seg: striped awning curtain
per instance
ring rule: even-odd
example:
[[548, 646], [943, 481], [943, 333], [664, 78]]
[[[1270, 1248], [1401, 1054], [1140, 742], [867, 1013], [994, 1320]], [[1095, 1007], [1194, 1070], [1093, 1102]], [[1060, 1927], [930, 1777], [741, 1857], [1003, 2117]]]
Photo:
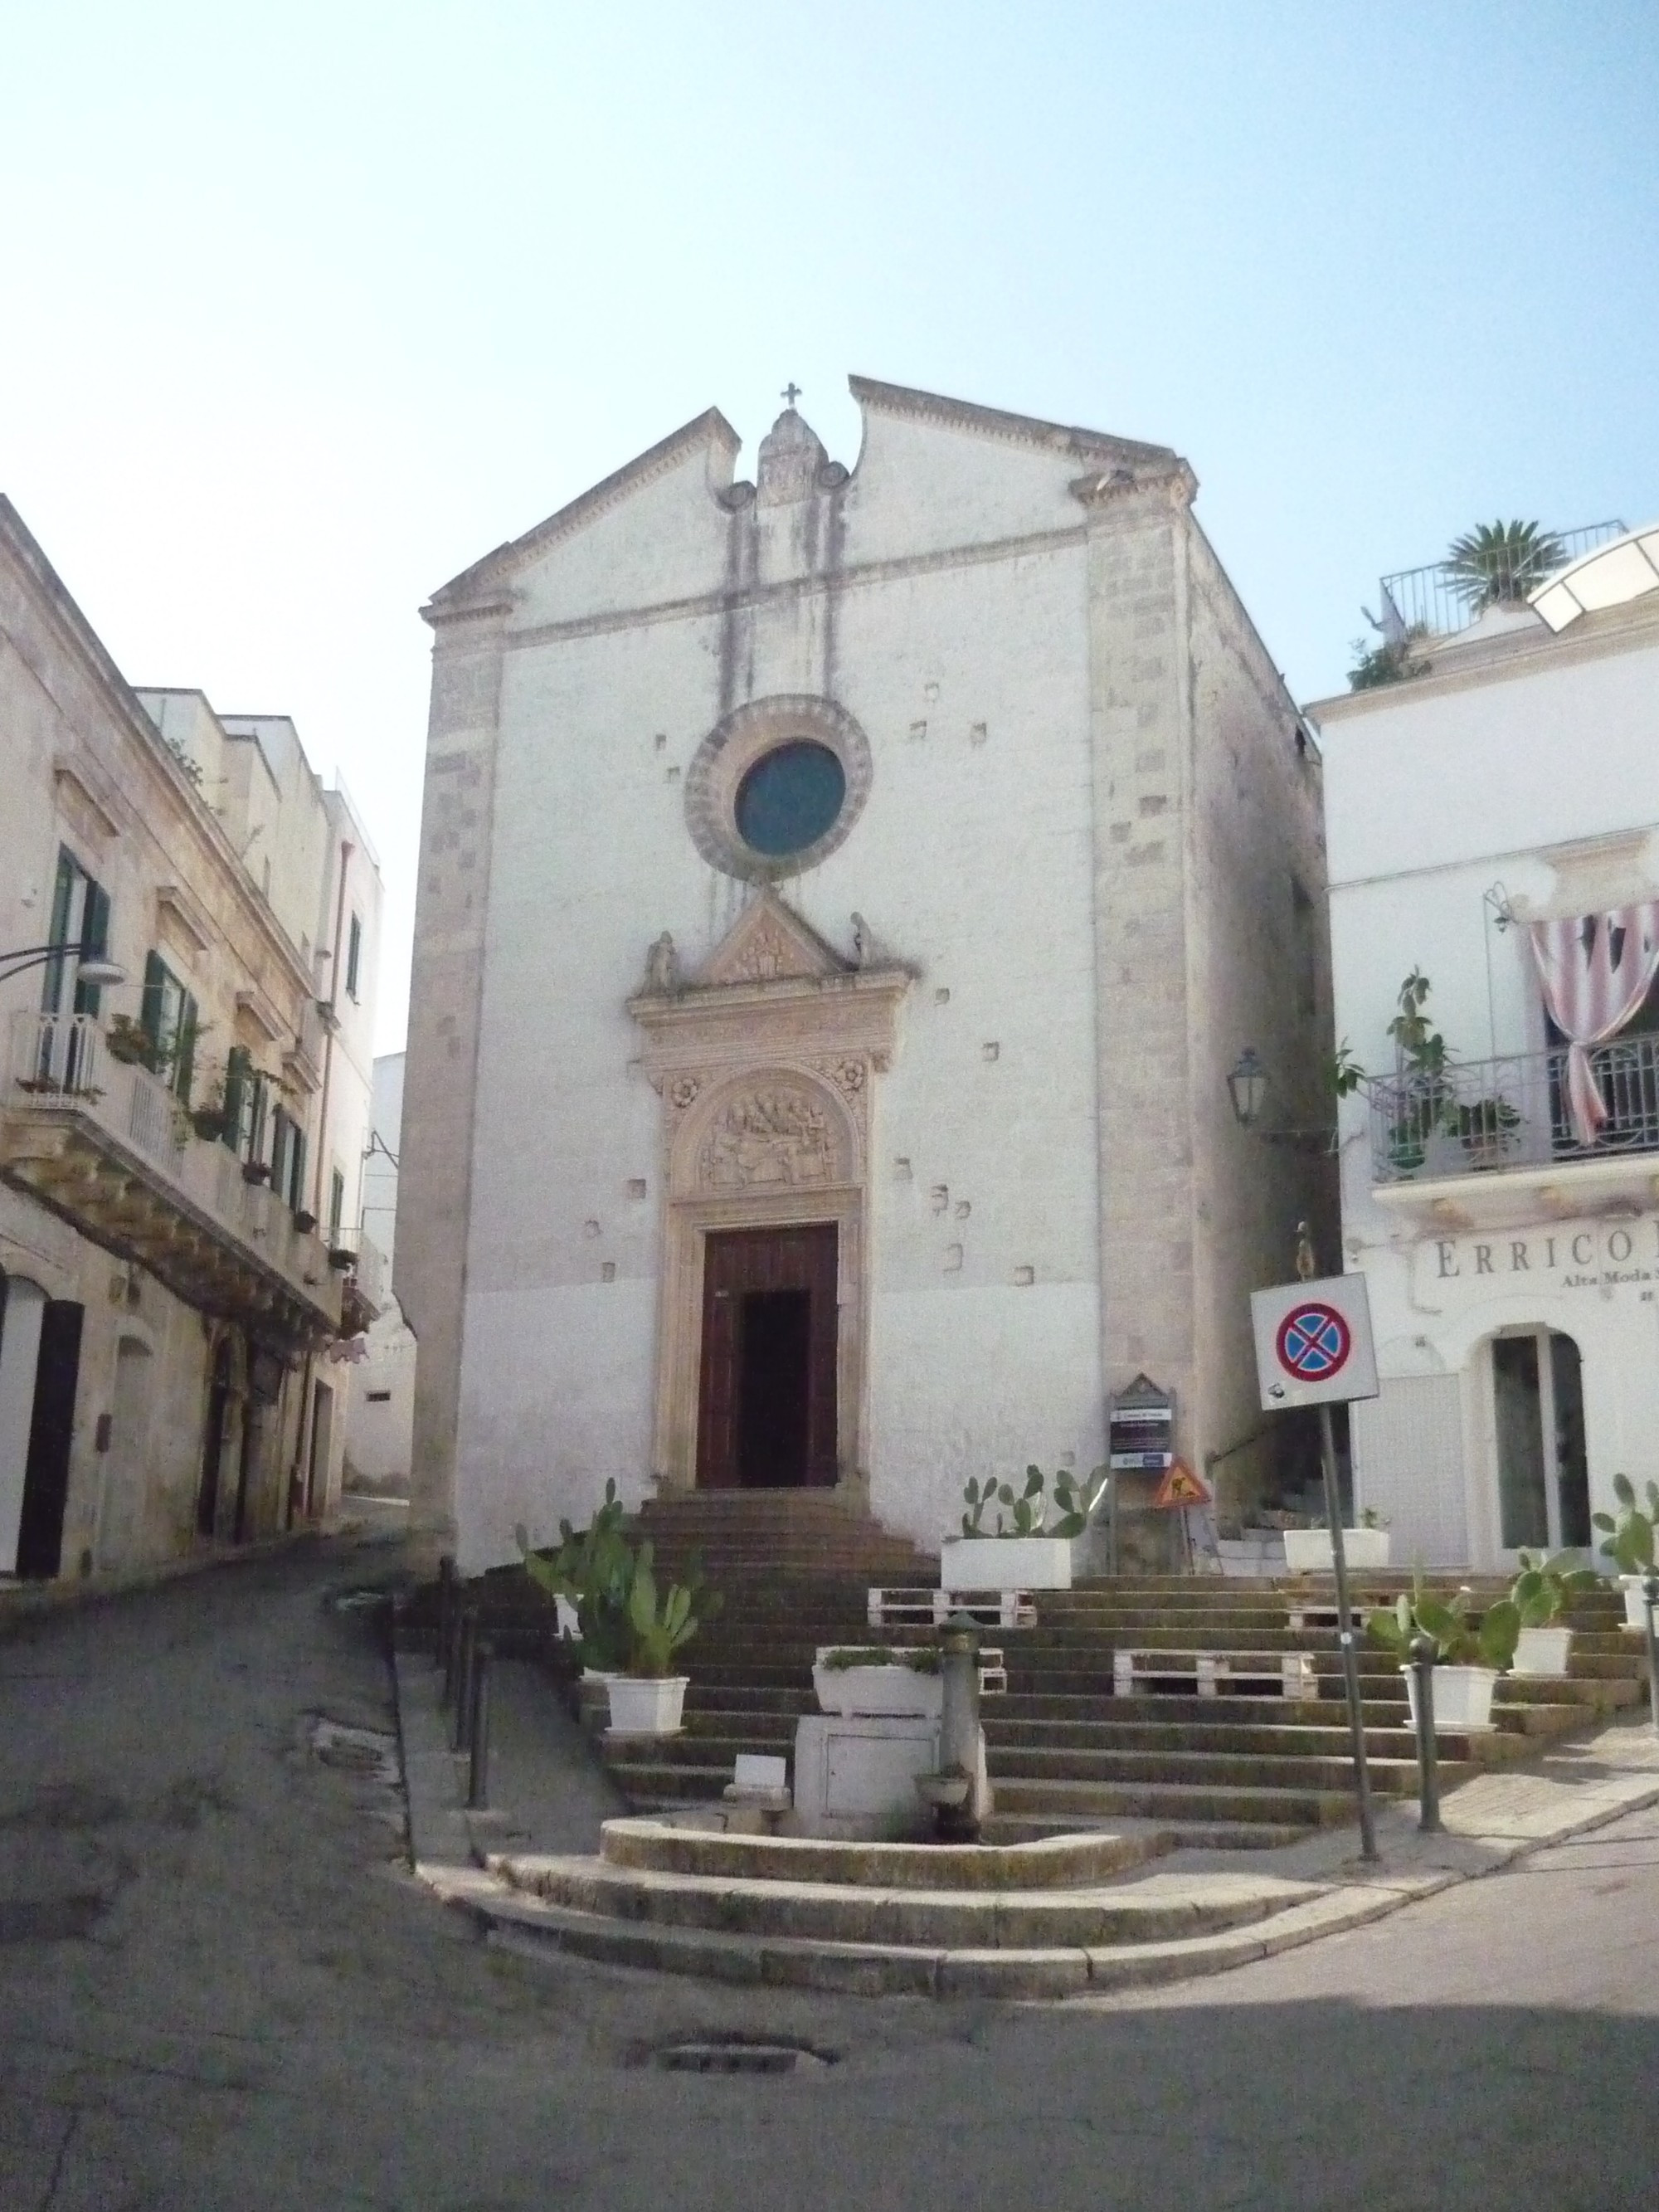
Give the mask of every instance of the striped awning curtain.
[[1567, 1092], [1570, 1119], [1577, 1141], [1592, 1146], [1609, 1115], [1589, 1058], [1590, 1049], [1610, 1040], [1636, 1015], [1659, 971], [1659, 900], [1621, 909], [1530, 924], [1530, 939], [1547, 1012], [1569, 1042]]

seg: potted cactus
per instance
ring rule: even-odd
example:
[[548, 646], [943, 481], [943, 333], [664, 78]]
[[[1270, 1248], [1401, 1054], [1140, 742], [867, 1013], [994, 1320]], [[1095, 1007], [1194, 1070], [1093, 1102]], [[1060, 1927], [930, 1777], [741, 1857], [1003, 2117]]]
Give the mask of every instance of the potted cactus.
[[1418, 1636], [1426, 1636], [1435, 1646], [1433, 1708], [1435, 1730], [1482, 1732], [1492, 1727], [1491, 1709], [1498, 1677], [1513, 1662], [1521, 1623], [1520, 1609], [1510, 1597], [1496, 1601], [1475, 1620], [1471, 1618], [1473, 1592], [1463, 1587], [1449, 1601], [1425, 1589], [1419, 1577], [1411, 1595], [1401, 1593], [1395, 1607], [1375, 1613], [1365, 1625], [1368, 1637], [1398, 1656], [1406, 1681], [1413, 1726], [1418, 1720], [1417, 1679], [1410, 1648]]
[[1623, 1473], [1614, 1474], [1613, 1488], [1620, 1510], [1617, 1518], [1602, 1511], [1591, 1516], [1594, 1525], [1606, 1533], [1601, 1552], [1613, 1559], [1622, 1571], [1617, 1577], [1624, 1594], [1626, 1626], [1645, 1632], [1646, 1611], [1644, 1586], [1647, 1575], [1654, 1570], [1656, 1556], [1656, 1528], [1659, 1526], [1659, 1486], [1650, 1480], [1645, 1485], [1645, 1508], [1638, 1507], [1634, 1486]]
[[896, 1716], [938, 1717], [943, 1706], [939, 1652], [936, 1645], [916, 1648], [830, 1646], [817, 1649], [813, 1670], [814, 1687], [822, 1712], [844, 1716]]
[[718, 1602], [694, 1571], [688, 1584], [675, 1584], [659, 1591], [653, 1567], [653, 1547], [647, 1541], [633, 1559], [625, 1616], [626, 1641], [623, 1672], [611, 1676], [609, 1684], [611, 1735], [617, 1736], [666, 1736], [682, 1732], [684, 1700], [690, 1677], [669, 1673], [675, 1654], [696, 1634], [702, 1617]]
[[1572, 1631], [1556, 1623], [1572, 1591], [1595, 1587], [1598, 1578], [1591, 1569], [1577, 1565], [1569, 1552], [1535, 1560], [1525, 1550], [1519, 1553], [1520, 1571], [1510, 1592], [1520, 1620], [1513, 1669], [1517, 1674], [1562, 1677], [1567, 1673]]
[[623, 1528], [624, 1511], [613, 1480], [608, 1480], [602, 1503], [588, 1525], [578, 1532], [568, 1519], [561, 1520], [559, 1545], [540, 1551], [532, 1548], [522, 1523], [514, 1531], [527, 1576], [554, 1606], [558, 1633], [563, 1641], [573, 1644], [586, 1679], [607, 1682], [623, 1668], [629, 1646], [626, 1619], [634, 1562]]
[[[1081, 1480], [1062, 1469], [1053, 1477], [1053, 1518], [1043, 1496], [1048, 1480], [1035, 1464], [1028, 1466], [1024, 1490], [1017, 1493], [1011, 1483], [970, 1478], [964, 1486], [961, 1536], [945, 1540], [940, 1549], [940, 1587], [946, 1591], [1070, 1589], [1072, 1582], [1073, 1540], [1082, 1536], [1109, 1485], [1109, 1472], [1103, 1464]], [[994, 1509], [995, 1528], [987, 1528], [984, 1516]]]

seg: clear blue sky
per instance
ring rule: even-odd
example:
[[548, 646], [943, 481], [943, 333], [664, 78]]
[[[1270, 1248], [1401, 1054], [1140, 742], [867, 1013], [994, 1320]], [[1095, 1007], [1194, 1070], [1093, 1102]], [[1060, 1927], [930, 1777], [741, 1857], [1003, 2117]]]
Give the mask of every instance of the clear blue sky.
[[791, 376], [832, 453], [856, 457], [848, 370], [1178, 447], [1200, 477], [1200, 515], [1298, 696], [1338, 690], [1379, 572], [1432, 560], [1471, 521], [1516, 513], [1556, 526], [1659, 515], [1659, 11], [1651, 0], [1188, 5], [842, 0], [605, 5], [216, 0], [3, 0], [4, 127], [0, 135], [0, 480], [131, 680], [200, 685], [222, 710], [290, 711], [317, 765], [342, 769], [380, 844], [390, 891], [382, 1045], [401, 1041], [424, 726], [428, 635], [415, 611], [430, 589], [712, 402], [754, 443]]

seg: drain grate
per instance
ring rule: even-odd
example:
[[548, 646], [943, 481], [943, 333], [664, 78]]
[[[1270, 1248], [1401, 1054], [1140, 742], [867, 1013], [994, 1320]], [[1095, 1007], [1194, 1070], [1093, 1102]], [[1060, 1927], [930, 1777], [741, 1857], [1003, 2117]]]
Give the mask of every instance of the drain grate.
[[725, 2075], [776, 2075], [823, 2069], [836, 2063], [838, 2054], [787, 2041], [752, 2039], [736, 2036], [686, 2040], [663, 2046], [652, 2053], [652, 2063], [665, 2071]]
[[349, 1726], [321, 1717], [313, 1722], [309, 1736], [313, 1751], [323, 1764], [335, 1769], [365, 1775], [393, 1787], [400, 1781], [395, 1736], [363, 1728]]

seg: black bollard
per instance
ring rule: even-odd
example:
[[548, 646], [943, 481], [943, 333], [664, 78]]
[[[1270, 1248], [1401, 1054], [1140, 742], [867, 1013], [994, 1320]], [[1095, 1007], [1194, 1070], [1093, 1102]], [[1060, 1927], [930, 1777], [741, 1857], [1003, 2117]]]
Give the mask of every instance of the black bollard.
[[491, 1664], [495, 1650], [489, 1638], [479, 1638], [474, 1642], [470, 1703], [470, 1759], [467, 1808], [482, 1809], [488, 1805]]
[[1656, 1631], [1656, 1606], [1659, 1606], [1659, 1573], [1650, 1568], [1643, 1581], [1647, 1652], [1650, 1678], [1650, 1711], [1656, 1733], [1659, 1735], [1659, 1636]]
[[452, 1589], [441, 1647], [439, 1655], [443, 1671], [441, 1690], [441, 1706], [449, 1707], [456, 1694], [458, 1669], [461, 1653], [462, 1633], [466, 1607], [464, 1586], [458, 1578]]
[[436, 1636], [434, 1649], [435, 1661], [443, 1664], [447, 1651], [457, 1589], [455, 1562], [453, 1555], [444, 1554], [440, 1559], [438, 1567]]
[[451, 1748], [458, 1753], [469, 1748], [473, 1671], [477, 1644], [478, 1618], [476, 1609], [469, 1606], [461, 1613], [457, 1645], [457, 1657], [454, 1673], [454, 1710], [452, 1726]]
[[1438, 1648], [1431, 1638], [1420, 1634], [1413, 1638], [1409, 1649], [1416, 1689], [1416, 1718], [1420, 1786], [1419, 1830], [1431, 1833], [1441, 1832], [1437, 1751], [1433, 1706], [1433, 1674]]

